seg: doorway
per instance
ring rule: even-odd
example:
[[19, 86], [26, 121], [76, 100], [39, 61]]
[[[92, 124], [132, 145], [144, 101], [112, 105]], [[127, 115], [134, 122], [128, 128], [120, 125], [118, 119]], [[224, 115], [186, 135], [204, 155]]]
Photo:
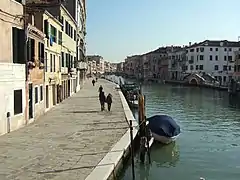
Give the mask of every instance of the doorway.
[[71, 84], [71, 82], [72, 81], [68, 80], [68, 93], [67, 97], [70, 97]]
[[32, 119], [33, 117], [33, 89], [32, 84], [29, 84], [29, 101], [28, 99], [29, 105], [29, 119]]
[[54, 83], [52, 86], [52, 90], [53, 102], [54, 107], [56, 104], [56, 87]]
[[46, 85], [46, 107], [48, 110], [49, 106], [49, 87], [50, 86]]

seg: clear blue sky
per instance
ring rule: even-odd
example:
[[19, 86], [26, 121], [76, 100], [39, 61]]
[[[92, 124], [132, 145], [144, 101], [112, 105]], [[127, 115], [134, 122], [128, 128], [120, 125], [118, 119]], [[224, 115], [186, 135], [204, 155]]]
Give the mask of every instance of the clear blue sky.
[[134, 54], [140, 54], [157, 48], [163, 45], [186, 45], [190, 42], [197, 42], [207, 39], [214, 40], [219, 39], [237, 40], [237, 37], [240, 36], [240, 0], [87, 0], [87, 54], [98, 54], [103, 56], [107, 60], [114, 62], [119, 62], [124, 60], [126, 56]]

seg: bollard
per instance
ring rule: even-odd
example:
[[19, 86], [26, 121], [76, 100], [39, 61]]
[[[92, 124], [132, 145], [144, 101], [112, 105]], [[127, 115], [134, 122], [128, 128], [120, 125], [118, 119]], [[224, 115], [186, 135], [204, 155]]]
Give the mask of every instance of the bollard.
[[7, 133], [10, 133], [10, 112], [7, 112]]
[[130, 120], [130, 131], [131, 145], [131, 153], [132, 167], [132, 179], [135, 180], [135, 176], [134, 163], [134, 152], [133, 145], [134, 147], [133, 138], [133, 131], [132, 120]]

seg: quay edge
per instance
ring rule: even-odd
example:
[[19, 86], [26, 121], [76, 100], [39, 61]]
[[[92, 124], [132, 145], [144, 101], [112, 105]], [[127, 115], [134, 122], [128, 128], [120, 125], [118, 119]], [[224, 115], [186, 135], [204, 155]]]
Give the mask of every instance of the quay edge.
[[[116, 178], [119, 173], [123, 168], [123, 166], [128, 159], [130, 155], [130, 147], [131, 143], [130, 136], [130, 127], [127, 131], [121, 138], [106, 155], [98, 164], [94, 169], [87, 177], [85, 180], [116, 180]], [[118, 91], [121, 100], [125, 115], [126, 123], [130, 124], [129, 123], [129, 121], [132, 120], [133, 128], [133, 137], [134, 141], [136, 140], [138, 132], [138, 124], [135, 118], [134, 117], [132, 112], [121, 90], [119, 88]], [[113, 82], [111, 83], [114, 83], [117, 87], [117, 84]]]

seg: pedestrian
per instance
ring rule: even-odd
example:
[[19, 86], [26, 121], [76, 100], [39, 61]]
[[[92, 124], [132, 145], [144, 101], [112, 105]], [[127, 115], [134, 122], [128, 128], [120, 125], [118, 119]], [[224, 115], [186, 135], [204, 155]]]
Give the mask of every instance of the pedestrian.
[[101, 84], [98, 91], [99, 93], [103, 91], [103, 88]]
[[95, 85], [95, 80], [93, 78], [92, 83], [94, 87]]
[[108, 107], [108, 111], [112, 110], [111, 109], [112, 99], [112, 95], [109, 93], [106, 99], [106, 100]]
[[105, 108], [105, 105], [106, 99], [105, 95], [103, 91], [102, 90], [99, 94], [99, 98], [101, 109], [102, 112]]
[[98, 79], [96, 76], [96, 83]]

